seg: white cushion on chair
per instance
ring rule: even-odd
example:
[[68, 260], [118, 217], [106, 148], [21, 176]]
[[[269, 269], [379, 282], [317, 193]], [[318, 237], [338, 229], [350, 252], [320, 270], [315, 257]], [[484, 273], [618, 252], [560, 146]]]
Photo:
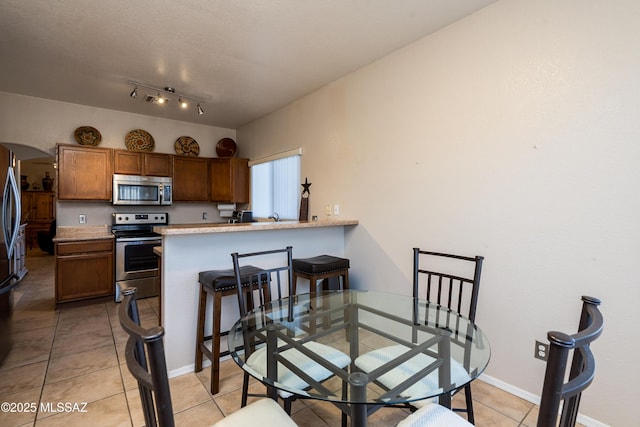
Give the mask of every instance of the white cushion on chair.
[[[422, 353], [420, 353], [411, 359], [378, 378], [378, 381], [390, 389], [393, 388], [414, 375], [414, 374], [435, 361], [435, 359]], [[408, 347], [401, 345], [394, 345], [366, 353], [358, 357], [355, 361], [355, 365], [365, 372], [370, 372], [410, 350]], [[411, 386], [401, 393], [402, 396], [419, 398], [424, 396], [429, 392], [433, 393], [438, 383], [438, 371], [436, 370]], [[470, 377], [468, 373], [460, 363], [451, 359], [451, 380], [453, 384], [462, 385], [470, 381]], [[432, 401], [432, 399], [424, 399], [412, 403], [416, 408]]]
[[268, 398], [264, 398], [248, 405], [231, 414], [213, 425], [212, 427], [242, 427], [254, 425], [272, 425], [280, 427], [297, 427], [297, 424], [292, 420], [278, 403], [273, 400]]
[[[279, 354], [288, 360], [295, 366], [304, 372], [316, 381], [320, 382], [332, 376], [332, 372], [317, 363], [302, 353], [292, 348]], [[306, 342], [304, 346], [332, 364], [340, 368], [348, 366], [351, 362], [350, 357], [344, 353], [332, 347], [315, 342]], [[278, 383], [297, 390], [303, 390], [309, 386], [306, 382], [280, 363], [278, 365]], [[250, 355], [246, 362], [247, 367], [254, 371], [258, 375], [266, 377], [267, 354], [266, 349], [266, 345], [258, 349]], [[279, 395], [283, 398], [291, 397], [292, 393], [280, 390]], [[285, 342], [279, 342], [279, 346], [285, 345]]]
[[456, 414], [452, 411], [438, 404], [432, 402], [423, 406], [396, 425], [399, 427], [473, 427], [473, 425], [463, 418]]

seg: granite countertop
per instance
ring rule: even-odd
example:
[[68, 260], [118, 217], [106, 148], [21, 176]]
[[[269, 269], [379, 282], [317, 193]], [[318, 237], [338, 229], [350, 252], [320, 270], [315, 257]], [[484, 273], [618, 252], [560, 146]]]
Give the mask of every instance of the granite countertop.
[[110, 227], [106, 226], [60, 226], [56, 228], [56, 235], [53, 239], [54, 242], [85, 240], [108, 239], [114, 239], [114, 236], [111, 232]]
[[281, 221], [277, 222], [273, 221], [263, 221], [248, 223], [237, 223], [233, 224], [223, 223], [197, 224], [180, 224], [154, 227], [154, 231], [162, 235], [206, 234], [211, 233], [221, 233], [236, 232], [257, 231], [306, 228], [324, 227], [343, 226], [358, 225], [358, 220], [345, 220], [331, 219], [333, 220], [309, 221]]

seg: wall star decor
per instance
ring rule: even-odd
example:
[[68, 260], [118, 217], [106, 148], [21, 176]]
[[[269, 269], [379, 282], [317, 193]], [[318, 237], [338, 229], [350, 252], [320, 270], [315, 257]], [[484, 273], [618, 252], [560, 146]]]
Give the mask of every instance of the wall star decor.
[[[308, 182], [308, 178], [305, 178], [305, 183], [300, 185], [304, 188], [303, 189], [301, 196], [299, 216], [299, 221], [308, 221], [309, 205], [309, 201], [310, 191], [309, 189], [312, 184]], [[304, 195], [307, 194], [307, 197]]]

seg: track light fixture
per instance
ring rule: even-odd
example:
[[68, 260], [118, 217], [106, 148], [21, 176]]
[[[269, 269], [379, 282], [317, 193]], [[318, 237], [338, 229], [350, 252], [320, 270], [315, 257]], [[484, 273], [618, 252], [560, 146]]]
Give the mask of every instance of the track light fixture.
[[138, 96], [138, 87], [149, 89], [153, 93], [154, 91], [156, 95], [148, 94], [143, 98], [146, 102], [159, 104], [163, 105], [168, 103], [171, 99], [173, 97], [177, 98], [178, 105], [183, 109], [187, 109], [189, 106], [188, 100], [197, 102], [196, 111], [198, 115], [203, 115], [204, 111], [201, 105], [205, 101], [199, 98], [176, 93], [175, 89], [170, 86], [166, 86], [163, 88], [159, 88], [134, 81], [128, 81], [128, 83], [134, 86], [133, 90], [130, 92], [129, 96], [134, 99]]

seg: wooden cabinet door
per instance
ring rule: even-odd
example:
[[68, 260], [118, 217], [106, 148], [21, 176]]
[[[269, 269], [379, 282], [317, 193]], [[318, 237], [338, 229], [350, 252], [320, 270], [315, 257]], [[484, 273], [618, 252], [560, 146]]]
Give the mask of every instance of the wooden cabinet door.
[[209, 201], [208, 192], [209, 188], [208, 179], [208, 158], [202, 158], [173, 156], [173, 201]]
[[94, 241], [56, 243], [56, 302], [63, 302], [103, 296], [111, 296], [114, 292], [113, 267], [113, 240], [98, 240]]
[[122, 150], [114, 150], [114, 173], [118, 174], [141, 175], [143, 170], [143, 158], [142, 153]]
[[112, 177], [113, 171], [112, 150], [104, 148], [63, 145], [58, 145], [58, 200], [83, 200], [110, 201], [112, 196]]
[[33, 200], [34, 214], [32, 219], [36, 221], [52, 221], [55, 217], [55, 194], [52, 192], [33, 192]]
[[149, 176], [153, 176], [172, 177], [171, 155], [159, 153], [145, 153], [143, 157], [143, 174]]
[[21, 224], [33, 220], [34, 211], [33, 200], [33, 192], [21, 191]]
[[210, 167], [211, 201], [220, 202], [245, 203], [249, 203], [249, 174], [248, 159], [234, 158], [212, 158]]
[[145, 153], [122, 150], [114, 150], [114, 173], [119, 174], [135, 175], [156, 176], [170, 177], [172, 174], [171, 159], [171, 155], [160, 153]]

